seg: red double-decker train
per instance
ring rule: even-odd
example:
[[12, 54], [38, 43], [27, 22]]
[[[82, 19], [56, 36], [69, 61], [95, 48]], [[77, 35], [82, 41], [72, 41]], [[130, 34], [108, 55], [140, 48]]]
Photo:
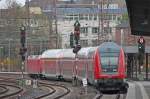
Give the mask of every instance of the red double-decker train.
[[125, 82], [126, 72], [125, 57], [123, 49], [120, 46], [113, 42], [105, 42], [100, 45], [101, 46], [83, 48], [75, 55], [72, 51], [72, 49], [53, 49], [45, 51], [42, 55], [36, 56], [29, 56], [28, 60], [27, 61], [27, 71], [32, 77], [35, 76], [40, 75], [40, 77], [53, 77], [67, 79], [73, 79], [75, 76], [78, 80], [87, 79], [88, 83], [89, 83], [96, 86], [96, 88], [100, 90], [100, 92], [104, 93], [107, 92], [114, 92], [127, 93], [128, 85], [126, 81]]

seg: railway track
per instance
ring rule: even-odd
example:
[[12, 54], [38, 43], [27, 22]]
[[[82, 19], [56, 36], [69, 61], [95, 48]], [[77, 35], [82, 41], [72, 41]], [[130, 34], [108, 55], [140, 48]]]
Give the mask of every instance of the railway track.
[[95, 99], [126, 99], [126, 94], [122, 94], [110, 95], [97, 94], [94, 98]]
[[[45, 81], [39, 80], [39, 87], [38, 85], [39, 88], [44, 90], [45, 89], [41, 87], [44, 87], [48, 89], [50, 90], [48, 91], [47, 92], [43, 94], [44, 93], [41, 94], [36, 95], [38, 96], [31, 96], [31, 99], [47, 99], [45, 98], [52, 99], [59, 99], [69, 94], [70, 93], [70, 89], [62, 85], [57, 84], [53, 83], [48, 83], [48, 80], [47, 82]], [[4, 82], [16, 84], [16, 79], [15, 78], [5, 77], [0, 77], [0, 82], [3, 83], [1, 82], [5, 83]], [[3, 86], [2, 85], [2, 88], [0, 84], [0, 88], [4, 90], [5, 88], [5, 92], [1, 92], [4, 93], [6, 92], [6, 88], [8, 92], [8, 88], [7, 88]], [[21, 95], [20, 99], [23, 97]], [[18, 87], [16, 86], [16, 88], [20, 88]], [[15, 88], [15, 85], [14, 86]], [[15, 93], [14, 94], [15, 96]], [[16, 94], [17, 96], [17, 93]], [[22, 94], [23, 96], [23, 93]], [[1, 96], [0, 98], [1, 99]]]
[[57, 91], [52, 87], [48, 85], [39, 84], [41, 85], [38, 87], [44, 87], [42, 86], [49, 88], [49, 92], [43, 95], [41, 95], [37, 97], [34, 98], [36, 99], [40, 99], [48, 96], [51, 95]]
[[[44, 82], [40, 82], [40, 84], [46, 86], [50, 87], [53, 91], [47, 94], [42, 96], [43, 99], [45, 99], [45, 97], [48, 98], [55, 99], [59, 99], [67, 95], [71, 92], [70, 89], [62, 85], [56, 84], [52, 84]], [[40, 97], [36, 98], [36, 99], [40, 99], [42, 97], [38, 98]], [[59, 91], [62, 90], [61, 92]], [[63, 94], [60, 94], [61, 93]]]
[[1, 88], [3, 87], [5, 90], [0, 93], [0, 99], [7, 98], [20, 94], [23, 90], [21, 87], [15, 85], [7, 84], [0, 84]]
[[5, 93], [8, 92], [9, 89], [7, 87], [0, 85], [0, 91], [1, 89], [0, 94], [1, 95]]

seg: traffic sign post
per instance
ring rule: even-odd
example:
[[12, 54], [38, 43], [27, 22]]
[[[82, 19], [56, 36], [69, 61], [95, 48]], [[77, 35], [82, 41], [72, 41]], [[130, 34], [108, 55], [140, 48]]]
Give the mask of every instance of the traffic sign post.
[[86, 78], [83, 78], [82, 81], [85, 93], [86, 95], [87, 93], [87, 87], [88, 83]]
[[74, 48], [74, 35], [71, 31], [70, 38], [70, 47], [73, 48]]

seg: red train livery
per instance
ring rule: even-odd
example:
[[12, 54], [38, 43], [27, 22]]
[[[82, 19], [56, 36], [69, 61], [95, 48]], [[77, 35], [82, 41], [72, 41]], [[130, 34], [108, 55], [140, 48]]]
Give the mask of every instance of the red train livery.
[[28, 58], [27, 63], [27, 72], [31, 75], [41, 75], [47, 77], [54, 77], [68, 79], [73, 79], [75, 76], [78, 80], [82, 80], [84, 78], [86, 78], [88, 82], [89, 83], [96, 86], [96, 88], [100, 90], [100, 92], [105, 93], [110, 92], [114, 92], [127, 93], [128, 85], [126, 81], [125, 83], [126, 71], [125, 58], [123, 49], [120, 46], [113, 42], [105, 42], [100, 45], [101, 46], [83, 48], [79, 51], [77, 55], [75, 55], [72, 51], [72, 49], [53, 49], [43, 52], [43, 54], [36, 58]]

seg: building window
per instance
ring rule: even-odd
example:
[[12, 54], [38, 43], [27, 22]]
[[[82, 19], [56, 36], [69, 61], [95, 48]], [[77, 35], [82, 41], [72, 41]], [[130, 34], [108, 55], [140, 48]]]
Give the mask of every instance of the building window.
[[80, 42], [83, 47], [89, 46], [88, 45], [88, 40], [81, 40]]
[[92, 33], [98, 33], [99, 32], [99, 28], [97, 27], [93, 27], [92, 29]]
[[110, 27], [104, 27], [104, 33], [112, 33], [112, 28]]
[[84, 19], [84, 15], [79, 15], [79, 19], [82, 20]]
[[73, 16], [70, 16], [69, 19], [71, 22], [73, 20]]
[[66, 15], [64, 19], [68, 21], [72, 21], [74, 17], [73, 15]]
[[97, 40], [92, 40], [92, 46], [97, 46], [98, 44], [98, 40], [96, 39]]
[[74, 20], [79, 20], [79, 18], [80, 17], [76, 16], [75, 15]]
[[79, 20], [79, 15], [75, 14], [77, 15], [74, 15], [74, 20]]
[[85, 15], [84, 19], [87, 20], [88, 20], [88, 15]]
[[118, 7], [119, 9], [118, 4], [108, 4], [110, 5], [107, 4], [102, 5], [104, 6], [104, 9], [118, 9]]
[[92, 20], [93, 19], [93, 15], [91, 14], [89, 14], [89, 20]]
[[79, 15], [79, 19], [82, 20], [88, 20], [88, 15]]
[[98, 18], [98, 16], [96, 15], [94, 15], [94, 20], [97, 20]]
[[80, 30], [80, 32], [86, 35], [87, 37], [88, 33], [88, 27], [81, 27]]
[[118, 7], [119, 9], [118, 4], [109, 4], [109, 9], [118, 9]]
[[108, 14], [104, 16], [104, 20], [112, 20], [112, 15], [110, 14]]
[[112, 15], [113, 18], [111, 19], [116, 20], [116, 15]]

